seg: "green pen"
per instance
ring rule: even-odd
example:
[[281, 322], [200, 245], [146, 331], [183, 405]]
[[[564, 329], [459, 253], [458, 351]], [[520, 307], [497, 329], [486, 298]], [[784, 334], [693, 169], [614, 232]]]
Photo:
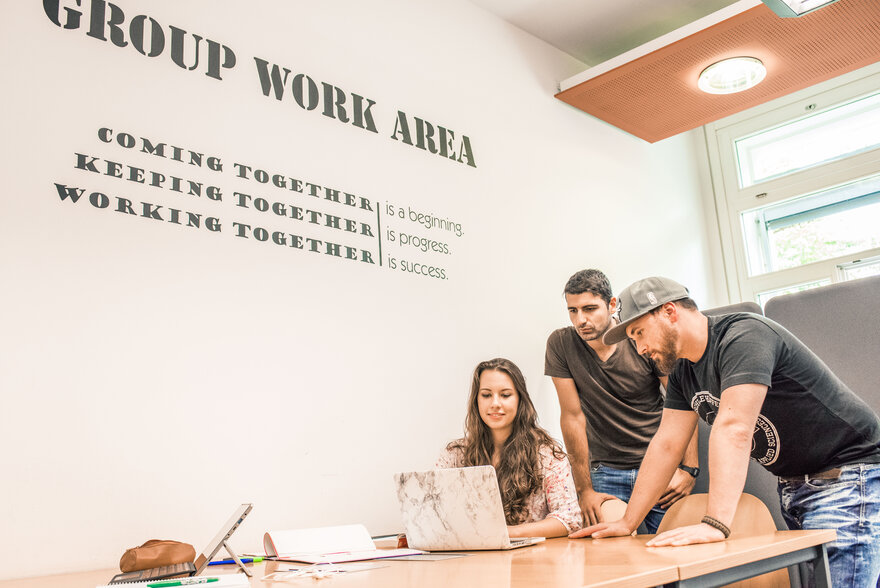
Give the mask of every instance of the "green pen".
[[218, 578], [192, 578], [188, 579], [165, 581], [150, 583], [146, 584], [147, 588], [162, 588], [179, 586], [194, 585], [220, 581]]

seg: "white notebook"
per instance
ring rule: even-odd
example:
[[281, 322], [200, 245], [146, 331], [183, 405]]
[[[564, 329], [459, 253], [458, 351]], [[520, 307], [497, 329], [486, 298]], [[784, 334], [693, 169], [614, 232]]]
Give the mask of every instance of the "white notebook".
[[362, 524], [275, 531], [267, 532], [264, 536], [264, 548], [267, 555], [277, 560], [310, 563], [341, 563], [422, 554], [422, 551], [411, 549], [377, 549], [367, 530]]

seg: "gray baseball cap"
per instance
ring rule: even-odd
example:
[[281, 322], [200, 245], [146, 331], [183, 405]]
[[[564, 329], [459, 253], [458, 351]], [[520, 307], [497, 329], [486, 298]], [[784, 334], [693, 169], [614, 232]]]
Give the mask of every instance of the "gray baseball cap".
[[625, 288], [617, 297], [618, 305], [620, 309], [620, 323], [606, 332], [602, 340], [607, 346], [627, 339], [627, 327], [634, 321], [666, 303], [689, 297], [688, 289], [671, 279], [660, 277], [650, 277], [638, 281]]

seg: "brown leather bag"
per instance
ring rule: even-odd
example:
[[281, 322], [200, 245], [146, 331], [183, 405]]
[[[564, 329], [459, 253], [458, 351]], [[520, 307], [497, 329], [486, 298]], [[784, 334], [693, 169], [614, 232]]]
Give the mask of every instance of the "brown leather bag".
[[193, 562], [195, 558], [195, 551], [192, 545], [172, 540], [149, 540], [142, 545], [133, 548], [127, 549], [120, 560], [120, 571], [128, 572], [181, 563]]

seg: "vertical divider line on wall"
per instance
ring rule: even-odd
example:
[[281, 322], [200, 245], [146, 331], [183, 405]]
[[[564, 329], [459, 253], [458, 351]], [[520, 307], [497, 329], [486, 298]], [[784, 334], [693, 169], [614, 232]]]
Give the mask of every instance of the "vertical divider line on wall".
[[376, 204], [377, 220], [377, 228], [378, 250], [379, 266], [381, 267], [383, 265], [382, 258], [381, 233], [381, 213], [380, 204], [377, 200]]

